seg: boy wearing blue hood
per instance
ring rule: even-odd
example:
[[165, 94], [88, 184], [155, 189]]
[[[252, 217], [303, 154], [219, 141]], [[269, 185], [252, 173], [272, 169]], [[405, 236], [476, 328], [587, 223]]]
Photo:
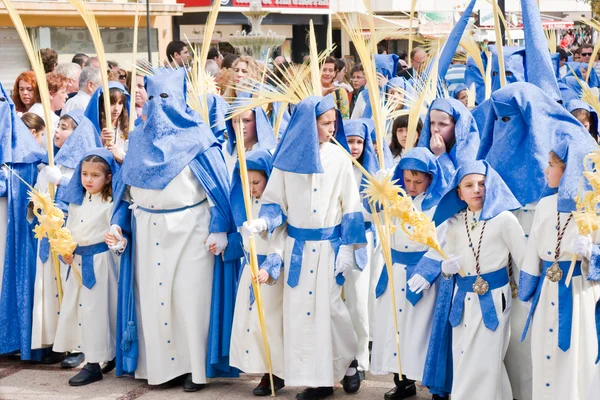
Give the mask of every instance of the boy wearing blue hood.
[[324, 398], [333, 394], [333, 385], [343, 379], [344, 391], [352, 393], [358, 391], [360, 383], [356, 360], [357, 340], [349, 313], [341, 298], [341, 285], [344, 281], [344, 274], [354, 266], [354, 249], [366, 243], [361, 201], [354, 179], [351, 161], [329, 140], [341, 122], [340, 113], [335, 109], [334, 98], [330, 95], [325, 97], [311, 96], [297, 105], [286, 132], [274, 156], [273, 171], [263, 197], [260, 218], [244, 225], [243, 236], [274, 230], [287, 221], [288, 236], [284, 246], [284, 264], [286, 280], [284, 287], [283, 313], [284, 317], [284, 357], [286, 386], [309, 386], [295, 397], [300, 400]]

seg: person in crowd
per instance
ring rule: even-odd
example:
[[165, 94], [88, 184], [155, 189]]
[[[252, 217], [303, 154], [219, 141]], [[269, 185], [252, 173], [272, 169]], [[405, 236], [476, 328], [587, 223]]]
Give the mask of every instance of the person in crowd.
[[427, 53], [423, 48], [419, 47], [415, 47], [411, 52], [410, 56], [411, 60], [411, 67], [402, 71], [398, 73], [398, 76], [409, 80], [413, 78], [418, 78], [424, 70], [427, 62], [428, 57]]
[[246, 85], [250, 82], [259, 80], [261, 75], [261, 69], [253, 58], [249, 56], [241, 56], [234, 61], [231, 68], [232, 72], [231, 77], [233, 80], [226, 85], [223, 94], [223, 96], [227, 101], [232, 102], [238, 97], [247, 97], [248, 93], [244, 90]]
[[167, 61], [172, 68], [184, 67], [188, 67], [189, 52], [186, 44], [182, 41], [175, 40], [170, 42], [167, 46], [166, 53]]
[[598, 116], [596, 112], [593, 107], [586, 103], [580, 100], [572, 100], [566, 103], [566, 108], [572, 115], [576, 117], [578, 121], [582, 124], [596, 142], [598, 142], [599, 138], [598, 129]]
[[89, 67], [100, 68], [100, 64], [98, 58], [94, 56], [95, 57], [89, 57], [87, 61], [85, 62], [84, 67]]
[[467, 55], [463, 52], [457, 52], [446, 74], [445, 79], [448, 91], [452, 92], [460, 85], [464, 85], [465, 79], [466, 65]]
[[74, 96], [78, 92], [79, 88], [79, 78], [82, 70], [79, 64], [73, 63], [60, 63], [56, 69], [56, 73], [62, 75], [66, 76], [69, 80], [67, 88], [67, 92], [70, 98]]
[[[51, 121], [45, 121], [46, 125], [50, 128], [49, 131], [51, 131], [57, 127], [59, 118], [56, 112], [62, 109], [66, 102], [68, 95], [67, 89], [68, 87], [69, 81], [66, 76], [55, 73], [48, 73], [46, 76], [46, 81], [48, 86], [48, 90], [50, 95]], [[36, 114], [45, 120], [45, 118], [42, 102], [37, 102], [28, 111]]]
[[334, 79], [334, 83], [342, 87], [349, 93], [353, 91], [353, 86], [348, 83], [347, 74], [348, 70], [346, 62], [342, 59], [336, 59], [336, 69], [338, 72]]
[[[146, 78], [138, 73], [136, 75], [135, 103], [136, 117], [138, 118], [142, 116], [144, 104], [148, 101], [148, 96], [145, 88], [144, 79]], [[132, 74], [128, 72], [127, 87], [131, 88], [132, 84], [131, 80]], [[129, 128], [133, 130], [133, 127]]]
[[84, 68], [86, 63], [89, 58], [90, 57], [83, 53], [78, 53], [74, 55], [71, 62], [74, 63], [78, 64], [82, 69]]
[[450, 93], [452, 98], [453, 98], [459, 101], [465, 105], [465, 107], [468, 107], [468, 103], [469, 97], [468, 88], [464, 84], [460, 84], [455, 86], [453, 91], [451, 92]]
[[341, 113], [342, 119], [349, 119], [350, 115], [349, 112], [348, 93], [345, 89], [335, 82], [335, 78], [340, 71], [338, 68], [337, 60], [329, 55], [324, 61], [321, 67], [321, 82], [323, 95], [333, 94], [335, 101], [336, 107]]
[[73, 110], [85, 110], [87, 107], [93, 94], [101, 85], [101, 74], [99, 68], [89, 67], [84, 67], [79, 76], [78, 89], [77, 94], [69, 99], [64, 106], [60, 115], [64, 115]]
[[[408, 133], [409, 115], [401, 115], [394, 120], [392, 127], [392, 135], [389, 147], [393, 157], [394, 165], [398, 164], [406, 151], [406, 142]], [[419, 119], [416, 128], [415, 140], [412, 146], [414, 147], [418, 142], [423, 126], [421, 119]]]
[[359, 63], [354, 66], [351, 71], [351, 77], [352, 91], [349, 95], [349, 114], [352, 115], [355, 106], [357, 101], [360, 94], [365, 88], [367, 82], [362, 64]]
[[20, 74], [15, 81], [12, 95], [12, 99], [15, 105], [16, 112], [20, 115], [26, 112], [28, 112], [33, 105], [40, 102], [39, 92], [35, 75], [32, 71], [27, 71]]
[[44, 48], [39, 50], [40, 55], [44, 68], [45, 72], [48, 73], [54, 72], [58, 64], [58, 55], [56, 51], [50, 48]]
[[43, 119], [37, 115], [33, 113], [24, 113], [21, 117], [21, 119], [25, 124], [30, 131], [35, 140], [40, 146], [42, 148], [46, 147], [43, 142], [45, 138], [45, 124]]

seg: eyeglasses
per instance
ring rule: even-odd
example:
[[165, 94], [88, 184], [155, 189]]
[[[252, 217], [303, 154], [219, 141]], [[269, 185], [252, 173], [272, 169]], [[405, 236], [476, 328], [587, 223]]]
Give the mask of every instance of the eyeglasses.
[[127, 79], [127, 75], [119, 75], [119, 79]]
[[581, 56], [586, 57], [590, 56], [592, 55], [591, 51], [590, 53], [581, 53]]

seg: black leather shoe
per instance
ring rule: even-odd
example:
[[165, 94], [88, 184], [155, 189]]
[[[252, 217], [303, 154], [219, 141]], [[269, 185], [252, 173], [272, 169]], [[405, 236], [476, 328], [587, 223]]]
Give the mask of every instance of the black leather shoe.
[[64, 353], [60, 353], [52, 351], [50, 351], [46, 356], [41, 359], [40, 363], [46, 365], [55, 364], [60, 362], [64, 359], [65, 355]]
[[[359, 372], [358, 369], [355, 374], [351, 376], [344, 376], [342, 383], [343, 388], [345, 392], [350, 394], [355, 393], [360, 389], [361, 383]], [[358, 364], [357, 360], [353, 360], [349, 367], [350, 368], [357, 368]]]
[[102, 380], [103, 376], [99, 364], [95, 363], [87, 363], [78, 374], [71, 378], [68, 382], [70, 386], [82, 386], [86, 385]]
[[84, 353], [71, 353], [66, 357], [62, 360], [61, 365], [62, 368], [64, 368], [68, 369], [77, 367], [82, 364], [85, 360], [85, 358]]
[[416, 395], [417, 391], [416, 390], [416, 384], [412, 383], [407, 386], [402, 388], [397, 386], [384, 394], [384, 400], [395, 400], [408, 398]]
[[[267, 396], [271, 394], [271, 391], [269, 374], [264, 374], [260, 382], [257, 387], [253, 391], [254, 396]], [[284, 380], [280, 378], [273, 374], [273, 380], [275, 392], [281, 389], [285, 386]]]
[[115, 369], [116, 365], [116, 359], [114, 359], [106, 363], [105, 364], [101, 369], [102, 373], [105, 374], [109, 373], [110, 372]]
[[448, 400], [449, 398], [449, 396], [443, 396], [435, 394], [432, 396], [432, 400]]
[[174, 378], [158, 386], [160, 386], [166, 388], [172, 388], [180, 386], [182, 386], [187, 377], [188, 374], [184, 374], [182, 375]]
[[333, 387], [318, 387], [316, 388], [308, 388], [301, 392], [295, 395], [297, 400], [317, 400], [325, 398], [329, 396], [333, 395], [334, 391]]
[[184, 381], [183, 386], [185, 392], [195, 392], [200, 390], [206, 387], [206, 384], [197, 384], [193, 382], [192, 378], [192, 374], [188, 374]]

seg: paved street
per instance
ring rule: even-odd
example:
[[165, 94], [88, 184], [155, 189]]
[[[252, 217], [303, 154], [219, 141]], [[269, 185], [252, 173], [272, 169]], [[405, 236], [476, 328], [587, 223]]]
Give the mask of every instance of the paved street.
[[[83, 387], [75, 388], [70, 387], [67, 382], [70, 377], [74, 375], [74, 371], [60, 369], [59, 365], [44, 366], [21, 362], [17, 358], [0, 357], [0, 400], [87, 400], [180, 399], [196, 398], [201, 399], [255, 399], [251, 392], [258, 383], [260, 377], [250, 376], [244, 376], [237, 380], [227, 379], [215, 380], [208, 388], [196, 393], [184, 393], [182, 388], [174, 388], [150, 387], [145, 381], [128, 378], [115, 378], [114, 372], [107, 375], [103, 381]], [[393, 386], [392, 376], [367, 376], [358, 394], [350, 396], [345, 394], [340, 386], [332, 399], [350, 399], [354, 400], [371, 399], [383, 399], [383, 394]], [[277, 397], [281, 399], [293, 399], [300, 388], [285, 388], [279, 392]], [[413, 399], [430, 399], [427, 389], [419, 388], [419, 394]]]

